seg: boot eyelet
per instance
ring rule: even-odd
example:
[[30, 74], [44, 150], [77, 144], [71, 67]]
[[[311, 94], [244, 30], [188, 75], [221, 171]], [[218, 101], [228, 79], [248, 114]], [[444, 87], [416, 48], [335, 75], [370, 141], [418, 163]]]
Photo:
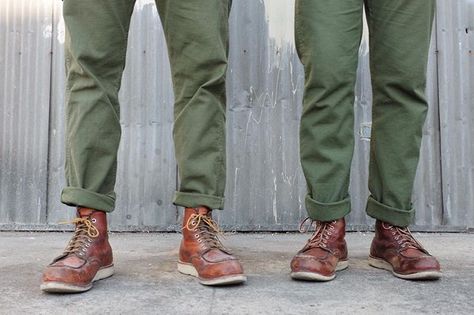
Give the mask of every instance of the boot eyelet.
[[92, 223], [96, 223], [97, 222], [96, 218], [93, 218], [91, 219]]
[[201, 243], [203, 241], [200, 239], [198, 239], [198, 242]]

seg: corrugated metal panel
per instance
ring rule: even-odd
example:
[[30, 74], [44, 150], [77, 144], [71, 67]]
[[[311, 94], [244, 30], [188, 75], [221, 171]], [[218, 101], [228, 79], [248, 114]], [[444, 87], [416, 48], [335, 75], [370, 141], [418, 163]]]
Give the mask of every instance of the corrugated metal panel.
[[474, 72], [474, 0], [462, 0], [456, 1], [444, 0], [439, 2], [438, 24], [439, 56], [439, 89], [440, 111], [442, 158], [443, 199], [444, 207], [443, 224], [455, 226], [463, 226], [474, 227]]
[[[303, 207], [305, 183], [299, 163], [298, 133], [303, 82], [303, 74], [292, 43], [292, 2], [282, 1], [249, 1], [235, 1], [231, 19], [231, 44], [230, 69], [228, 81], [228, 179], [226, 208], [222, 216], [221, 222], [230, 229], [260, 230], [293, 229], [305, 211]], [[272, 29], [273, 25], [268, 15], [269, 11], [280, 13], [279, 22], [288, 21], [281, 29]]]
[[117, 189], [118, 197], [117, 211], [112, 218], [112, 224], [118, 227], [122, 226], [154, 226], [152, 228], [167, 229], [176, 222], [177, 210], [171, 203], [173, 193], [176, 189], [176, 166], [172, 140], [173, 106], [174, 102], [168, 57], [162, 29], [154, 1], [138, 1], [132, 21], [127, 63], [121, 93], [122, 110], [121, 121], [123, 132], [123, 136], [119, 154], [119, 168]]
[[63, 47], [64, 43], [64, 23], [62, 19], [62, 2], [55, 1], [53, 9], [53, 32], [52, 41], [53, 57], [51, 69], [51, 98], [50, 121], [49, 161], [48, 184], [48, 201], [47, 224], [52, 224], [65, 221], [73, 217], [73, 211], [65, 212], [65, 206], [60, 203], [60, 188], [65, 185], [64, 165], [65, 161], [65, 117], [66, 117], [64, 104], [65, 84], [64, 51]]
[[[293, 230], [305, 215], [304, 198], [306, 189], [299, 162], [298, 133], [303, 87], [303, 71], [295, 52], [293, 41], [293, 0], [240, 0], [234, 2], [231, 20], [231, 53], [228, 81], [228, 177], [226, 210], [219, 215], [221, 225], [231, 230]], [[0, 98], [8, 101], [0, 109], [4, 122], [1, 127], [0, 228], [47, 229], [57, 228], [56, 223], [74, 215], [59, 203], [60, 188], [64, 185], [64, 72], [63, 59], [64, 25], [61, 18], [61, 2], [52, 0], [9, 0], [0, 2], [0, 43], [7, 42], [0, 59], [0, 70], [5, 78]], [[173, 100], [166, 49], [156, 9], [152, 0], [139, 0], [133, 17], [127, 62], [121, 94], [123, 138], [120, 149], [117, 191], [119, 197], [116, 211], [111, 216], [112, 228], [118, 230], [174, 230], [179, 220], [177, 209], [170, 202], [176, 186], [176, 171], [171, 133]], [[418, 229], [437, 230], [473, 227], [473, 177], [474, 162], [472, 156], [473, 114], [473, 31], [469, 30], [471, 13], [468, 0], [452, 1], [439, 1], [438, 24], [430, 55], [428, 95], [431, 104], [424, 133], [421, 163], [415, 185], [414, 203], [417, 209], [416, 224]], [[353, 211], [349, 218], [350, 228], [366, 228], [373, 222], [364, 213], [367, 190], [367, 168], [370, 128], [370, 107], [371, 99], [367, 41], [365, 36], [360, 51], [355, 119], [356, 144], [351, 185]], [[22, 57], [15, 57], [15, 43], [28, 40], [31, 29], [47, 30], [41, 41], [25, 42]], [[14, 37], [11, 31], [23, 18], [33, 12], [38, 16]], [[18, 76], [17, 72], [30, 75], [31, 82], [19, 89], [11, 79]], [[25, 180], [34, 180], [36, 191], [23, 191]], [[39, 124], [33, 137], [21, 127]], [[22, 58], [37, 63], [27, 70]], [[31, 177], [14, 175], [18, 168]], [[25, 136], [36, 143], [25, 147]], [[1, 62], [8, 59], [18, 62], [14, 66]], [[50, 63], [50, 46], [53, 46], [53, 57]], [[28, 155], [34, 148], [44, 150]], [[47, 150], [49, 142], [49, 174]], [[45, 199], [46, 193], [48, 197], [47, 213]], [[438, 77], [441, 90], [438, 96]]]
[[41, 223], [45, 221], [46, 208], [48, 153], [48, 135], [50, 96], [50, 86], [52, 7], [50, 1], [23, 0], [25, 1], [2, 1], [0, 5], [0, 223]]

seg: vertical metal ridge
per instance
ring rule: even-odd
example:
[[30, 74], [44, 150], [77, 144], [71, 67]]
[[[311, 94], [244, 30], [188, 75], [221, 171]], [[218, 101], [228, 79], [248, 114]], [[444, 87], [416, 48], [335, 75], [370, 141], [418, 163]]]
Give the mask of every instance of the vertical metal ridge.
[[[54, 35], [56, 32], [56, 26], [55, 22], [56, 18], [55, 13], [55, 7], [53, 4], [51, 7], [51, 34], [50, 57], [50, 73], [49, 82], [50, 86], [49, 93], [49, 103], [52, 104], [53, 94], [53, 90], [51, 87], [53, 86], [54, 60], [54, 53], [53, 55], [54, 47]], [[48, 125], [48, 147], [46, 167], [46, 173], [50, 175], [50, 157], [52, 153], [51, 143], [49, 135], [53, 133], [52, 118], [52, 106], [49, 106]], [[49, 189], [50, 185], [48, 184], [45, 188], [45, 196], [46, 196], [44, 213], [42, 216], [41, 212], [38, 216], [38, 222], [46, 224], [48, 221], [49, 193]]]

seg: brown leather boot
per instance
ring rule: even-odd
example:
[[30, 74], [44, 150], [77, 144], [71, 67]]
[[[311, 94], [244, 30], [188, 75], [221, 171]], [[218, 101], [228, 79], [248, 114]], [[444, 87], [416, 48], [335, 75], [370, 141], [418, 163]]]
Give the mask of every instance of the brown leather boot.
[[183, 237], [180, 248], [179, 254], [178, 271], [184, 274], [191, 275], [199, 278], [199, 282], [204, 285], [225, 285], [242, 283], [246, 281], [246, 277], [243, 272], [243, 268], [237, 258], [233, 257], [228, 250], [224, 248], [217, 236], [219, 229], [211, 215], [211, 210], [205, 207], [200, 207], [196, 208], [186, 208], [184, 215], [182, 229]]
[[408, 228], [397, 227], [381, 221], [377, 220], [375, 227], [375, 236], [372, 242], [369, 259], [369, 264], [374, 267], [391, 271], [395, 276], [403, 279], [420, 280], [439, 279], [442, 275], [438, 261], [426, 251], [423, 247], [413, 236]]
[[52, 263], [45, 268], [43, 275], [43, 281], [41, 285], [41, 290], [48, 292], [69, 293], [88, 291], [92, 286], [93, 282], [102, 279], [112, 276], [114, 272], [112, 251], [108, 241], [106, 214], [105, 212], [84, 208], [78, 208], [77, 213], [78, 217], [71, 222], [77, 225], [73, 236], [62, 255], [54, 259]]
[[[335, 221], [327, 222], [316, 221], [316, 230], [305, 246], [297, 254], [291, 261], [291, 276], [293, 279], [313, 281], [328, 281], [335, 278], [335, 272], [348, 268], [348, 253], [346, 243], [344, 239], [345, 233], [345, 220], [343, 218]], [[301, 223], [302, 227], [308, 218]]]

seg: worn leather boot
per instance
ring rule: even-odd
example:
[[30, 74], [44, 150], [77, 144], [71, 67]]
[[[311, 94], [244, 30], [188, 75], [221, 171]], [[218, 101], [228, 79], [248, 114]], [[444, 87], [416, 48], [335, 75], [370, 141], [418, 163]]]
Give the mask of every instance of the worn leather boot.
[[112, 276], [114, 272], [112, 251], [108, 240], [106, 214], [105, 212], [84, 208], [78, 208], [77, 213], [77, 218], [70, 222], [76, 225], [74, 234], [67, 246], [62, 255], [54, 259], [52, 263], [45, 268], [43, 275], [43, 281], [41, 285], [41, 290], [48, 292], [69, 293], [88, 291], [92, 286], [93, 282], [102, 279]]
[[181, 244], [179, 254], [178, 271], [184, 274], [190, 275], [198, 277], [200, 283], [204, 285], [225, 285], [242, 283], [246, 281], [242, 266], [238, 260], [230, 254], [228, 250], [224, 248], [217, 236], [219, 229], [211, 215], [211, 210], [205, 207], [200, 207], [196, 208], [186, 208], [184, 215], [182, 227], [183, 238]]
[[369, 259], [369, 264], [374, 267], [384, 269], [392, 272], [395, 276], [403, 279], [422, 280], [438, 279], [442, 276], [439, 263], [436, 258], [430, 255], [423, 247], [413, 236], [408, 228], [397, 227], [381, 221], [377, 220], [375, 227], [375, 236], [372, 242]]
[[[291, 276], [293, 279], [313, 281], [328, 281], [334, 279], [337, 271], [348, 268], [348, 253], [346, 243], [344, 239], [345, 233], [345, 220], [343, 218], [335, 221], [327, 222], [316, 221], [316, 230], [305, 246], [297, 254], [291, 261]], [[308, 218], [301, 223], [302, 227]]]

